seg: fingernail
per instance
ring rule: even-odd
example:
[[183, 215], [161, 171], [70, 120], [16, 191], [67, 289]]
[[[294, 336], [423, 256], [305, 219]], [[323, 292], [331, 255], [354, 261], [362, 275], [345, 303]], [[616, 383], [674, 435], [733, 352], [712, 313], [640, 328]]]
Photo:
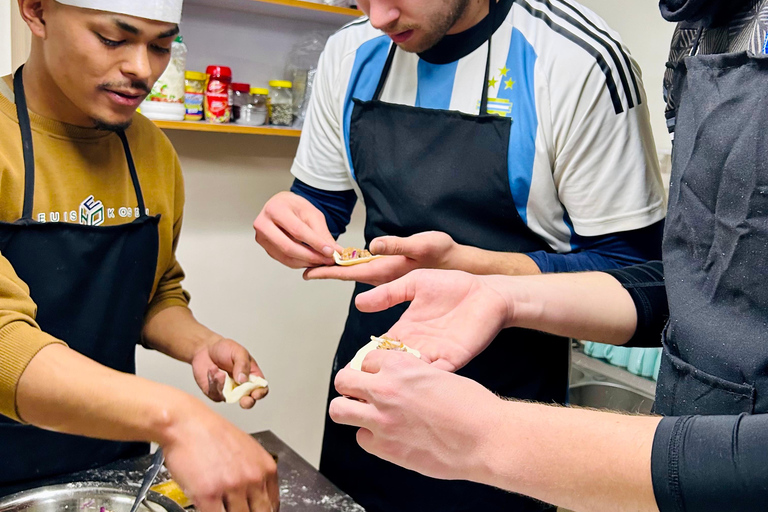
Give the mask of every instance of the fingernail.
[[237, 382], [241, 384], [242, 384], [248, 381], [248, 378], [245, 373], [240, 373], [237, 378]]
[[325, 256], [330, 257], [332, 256], [334, 251], [332, 247], [328, 246], [324, 246], [326, 247], [323, 247], [322, 251]]
[[374, 241], [371, 245], [370, 250], [371, 248], [371, 253], [378, 253], [384, 250], [384, 243], [380, 241]]

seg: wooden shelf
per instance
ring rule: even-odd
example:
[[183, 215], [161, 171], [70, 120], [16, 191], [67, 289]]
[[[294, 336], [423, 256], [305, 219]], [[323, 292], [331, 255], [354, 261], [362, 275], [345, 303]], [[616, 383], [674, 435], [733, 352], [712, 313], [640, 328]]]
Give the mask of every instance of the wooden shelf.
[[204, 122], [186, 121], [154, 121], [155, 124], [162, 129], [206, 132], [246, 134], [291, 137], [299, 137], [301, 133], [299, 129], [275, 127], [276, 126], [248, 126], [233, 124], [217, 124]]
[[305, 9], [323, 12], [350, 16], [356, 18], [362, 16], [363, 14], [360, 10], [323, 4], [301, 0], [251, 0], [253, 1], [279, 5], [301, 9]]
[[334, 6], [302, 0], [187, 0], [187, 4], [201, 5], [223, 9], [234, 10], [290, 18], [337, 24], [346, 22], [363, 15], [361, 10]]

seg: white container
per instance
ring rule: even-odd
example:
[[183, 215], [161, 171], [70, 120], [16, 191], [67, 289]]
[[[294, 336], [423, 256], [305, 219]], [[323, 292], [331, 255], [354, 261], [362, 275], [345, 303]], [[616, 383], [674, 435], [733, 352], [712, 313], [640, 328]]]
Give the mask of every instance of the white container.
[[186, 113], [186, 106], [182, 103], [167, 103], [156, 101], [144, 101], [140, 106], [141, 114], [148, 118], [153, 120], [170, 121], [183, 121]]

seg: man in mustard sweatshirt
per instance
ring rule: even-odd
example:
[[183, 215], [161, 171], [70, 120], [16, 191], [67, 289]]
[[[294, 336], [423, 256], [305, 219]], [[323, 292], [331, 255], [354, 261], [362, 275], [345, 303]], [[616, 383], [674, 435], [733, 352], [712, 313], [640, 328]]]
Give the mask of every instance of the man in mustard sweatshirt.
[[[178, 31], [182, 0], [136, 2], [131, 0], [19, 0], [20, 11], [33, 36], [30, 60], [12, 76], [0, 78], [0, 452], [0, 495], [39, 484], [42, 480], [147, 452], [150, 440], [164, 448], [167, 466], [202, 512], [273, 512], [279, 506], [275, 462], [259, 444], [194, 398], [175, 389], [136, 377], [134, 355], [137, 342], [191, 364], [196, 382], [208, 397], [219, 401], [226, 371], [239, 383], [262, 373], [246, 349], [198, 324], [188, 308], [188, 295], [181, 287], [183, 272], [175, 257], [182, 218], [184, 190], [178, 157], [168, 140], [152, 123], [134, 112], [169, 62], [171, 44]], [[249, 408], [266, 393], [262, 390], [240, 400], [241, 407]]]

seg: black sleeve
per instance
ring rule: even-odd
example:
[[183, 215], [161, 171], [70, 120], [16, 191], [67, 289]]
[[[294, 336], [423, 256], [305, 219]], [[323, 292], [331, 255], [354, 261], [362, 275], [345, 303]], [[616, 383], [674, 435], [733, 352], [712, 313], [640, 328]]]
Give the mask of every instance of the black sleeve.
[[640, 265], [605, 271], [617, 279], [630, 294], [635, 305], [638, 319], [635, 333], [626, 346], [645, 347], [659, 347], [661, 340], [661, 334], [669, 316], [669, 311], [664, 281], [663, 265], [661, 261], [654, 261]]
[[653, 443], [651, 467], [654, 493], [660, 512], [719, 512], [730, 511], [747, 512], [768, 510], [768, 414], [752, 415], [743, 414], [738, 416], [697, 416], [664, 418], [658, 426]]

